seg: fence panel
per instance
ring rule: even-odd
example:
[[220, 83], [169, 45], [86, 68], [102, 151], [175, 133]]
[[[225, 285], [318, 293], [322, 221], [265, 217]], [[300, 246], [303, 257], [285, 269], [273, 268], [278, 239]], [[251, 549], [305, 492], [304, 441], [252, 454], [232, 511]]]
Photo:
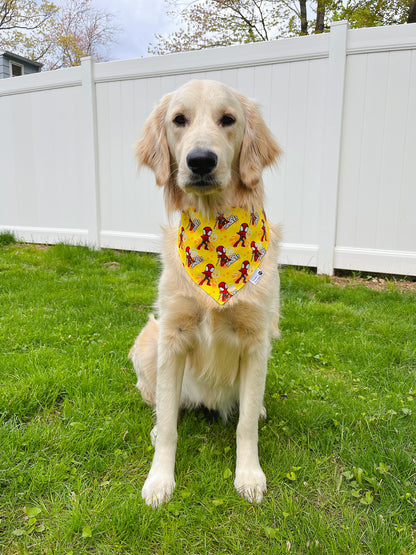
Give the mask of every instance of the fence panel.
[[335, 265], [342, 268], [384, 272], [416, 274], [416, 219], [413, 214], [416, 203], [416, 180], [411, 161], [414, 157], [416, 146], [416, 56], [415, 43], [416, 25], [392, 27], [390, 34], [386, 28], [361, 30], [352, 34], [348, 51], [341, 159]]
[[38, 74], [20, 78], [4, 80], [20, 88], [11, 89], [7, 95], [0, 87], [0, 138], [1, 168], [0, 181], [1, 185], [0, 220], [1, 228], [14, 230], [18, 236], [28, 241], [87, 241], [88, 235], [90, 208], [87, 202], [90, 183], [86, 181], [87, 169], [89, 162], [84, 141], [86, 120], [81, 83], [80, 68], [55, 73], [53, 82], [48, 74]]
[[285, 152], [277, 169], [265, 171], [266, 207], [271, 220], [282, 222], [283, 234], [280, 259], [281, 263], [314, 266], [327, 274], [338, 268], [416, 275], [416, 193], [413, 158], [416, 147], [416, 25], [350, 30], [345, 22], [336, 23], [328, 34], [119, 62], [97, 63], [85, 58], [82, 67], [0, 80], [0, 231], [7, 229], [26, 241], [51, 242], [61, 241], [154, 252], [160, 250], [161, 223], [166, 223], [162, 191], [155, 186], [152, 172], [142, 168], [138, 174], [133, 146], [150, 111], [160, 97], [193, 77], [219, 80], [258, 100], [267, 122]]

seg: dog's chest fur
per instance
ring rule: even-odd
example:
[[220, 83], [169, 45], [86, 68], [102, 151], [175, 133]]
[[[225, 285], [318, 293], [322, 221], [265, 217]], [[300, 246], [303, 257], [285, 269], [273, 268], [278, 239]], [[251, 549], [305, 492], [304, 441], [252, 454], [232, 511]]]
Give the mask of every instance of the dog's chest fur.
[[[273, 320], [278, 313], [277, 232], [272, 227], [270, 247], [263, 263], [264, 277], [258, 285], [248, 284], [222, 307], [192, 281], [184, 269], [176, 250], [176, 239], [177, 229], [173, 227], [165, 230], [165, 246], [163, 252], [163, 269], [159, 286], [158, 311], [165, 336], [171, 337], [172, 343], [188, 353], [186, 363], [182, 391], [181, 406], [194, 406], [202, 404], [209, 408], [218, 410], [225, 419], [238, 401], [240, 360], [243, 355], [277, 333], [277, 322], [273, 330]], [[276, 295], [269, 295], [272, 290], [276, 290]]]

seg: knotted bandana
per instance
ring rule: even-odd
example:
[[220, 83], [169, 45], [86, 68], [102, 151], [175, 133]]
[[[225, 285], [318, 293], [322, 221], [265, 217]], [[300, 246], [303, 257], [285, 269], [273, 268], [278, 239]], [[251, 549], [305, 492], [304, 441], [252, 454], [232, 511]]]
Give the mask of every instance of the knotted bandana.
[[178, 230], [177, 243], [179, 255], [185, 268], [191, 279], [215, 300], [222, 305], [228, 300], [249, 281], [256, 283], [263, 273], [258, 268], [267, 251], [270, 232], [264, 209], [254, 208], [250, 211], [239, 208], [230, 207], [217, 214], [216, 218], [205, 218], [193, 208], [181, 212], [181, 219]]

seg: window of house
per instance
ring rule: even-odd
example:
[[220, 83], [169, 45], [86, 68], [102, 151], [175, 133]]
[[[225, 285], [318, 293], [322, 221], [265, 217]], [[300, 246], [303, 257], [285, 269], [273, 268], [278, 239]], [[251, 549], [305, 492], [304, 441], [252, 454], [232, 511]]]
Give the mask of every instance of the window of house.
[[15, 62], [10, 62], [10, 72], [12, 77], [19, 76], [23, 75], [23, 65], [19, 64]]

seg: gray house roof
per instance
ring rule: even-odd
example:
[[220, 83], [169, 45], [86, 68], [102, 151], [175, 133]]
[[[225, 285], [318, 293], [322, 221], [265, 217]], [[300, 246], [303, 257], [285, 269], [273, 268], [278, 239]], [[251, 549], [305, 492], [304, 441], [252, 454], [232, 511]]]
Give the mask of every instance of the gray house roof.
[[28, 59], [22, 56], [15, 54], [11, 52], [5, 51], [0, 50], [0, 78], [5, 78], [13, 76], [12, 71], [13, 67], [22, 69], [20, 74], [24, 75], [32, 73], [36, 73], [40, 71], [43, 64]]

